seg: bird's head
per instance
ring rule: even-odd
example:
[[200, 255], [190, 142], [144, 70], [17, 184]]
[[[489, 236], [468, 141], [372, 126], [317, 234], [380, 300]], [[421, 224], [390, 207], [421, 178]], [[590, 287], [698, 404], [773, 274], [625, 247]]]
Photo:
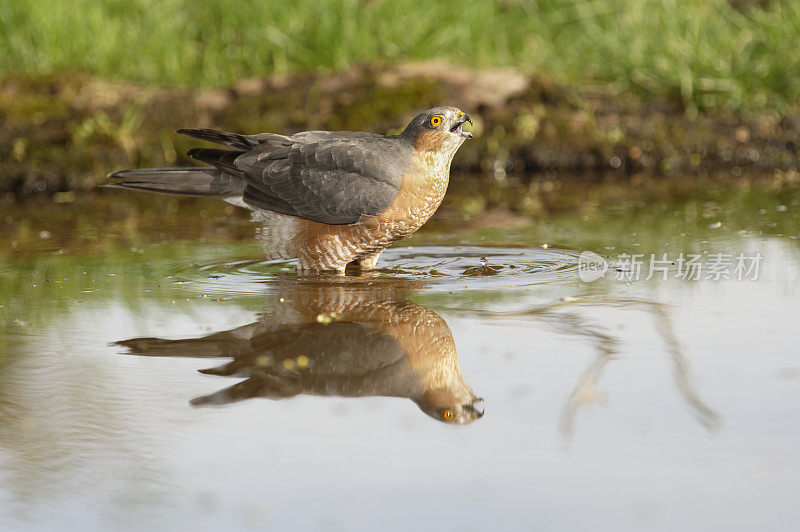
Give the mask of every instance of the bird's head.
[[431, 108], [415, 117], [404, 130], [401, 136], [412, 141], [417, 151], [431, 151], [436, 152], [445, 150], [454, 152], [466, 139], [474, 137], [472, 133], [462, 130], [465, 123], [473, 124], [471, 117], [457, 108], [449, 106]]
[[421, 397], [415, 400], [420, 409], [431, 417], [444, 423], [461, 425], [470, 423], [482, 417], [484, 412], [484, 400], [476, 396], [469, 387], [465, 385], [456, 389], [448, 389], [448, 388], [429, 390]]

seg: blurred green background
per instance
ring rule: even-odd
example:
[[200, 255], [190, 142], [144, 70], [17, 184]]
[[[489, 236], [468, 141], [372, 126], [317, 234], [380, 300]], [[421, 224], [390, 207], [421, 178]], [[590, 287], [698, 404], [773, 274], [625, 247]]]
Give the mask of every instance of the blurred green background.
[[542, 72], [566, 84], [599, 83], [618, 90], [673, 97], [703, 108], [794, 108], [800, 95], [800, 3], [793, 1], [665, 0], [463, 0], [459, 1], [379, 0], [294, 1], [226, 0], [12, 0], [0, 4], [0, 70], [4, 73], [80, 70], [117, 80], [123, 79], [164, 86], [226, 86], [241, 78], [320, 69], [342, 69], [356, 63], [441, 58], [471, 67], [514, 66], [528, 73]]

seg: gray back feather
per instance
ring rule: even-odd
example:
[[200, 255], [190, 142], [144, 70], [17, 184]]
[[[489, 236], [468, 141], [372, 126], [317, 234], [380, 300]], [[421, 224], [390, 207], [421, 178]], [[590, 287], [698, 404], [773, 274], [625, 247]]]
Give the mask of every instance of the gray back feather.
[[254, 135], [243, 135], [207, 129], [180, 129], [179, 133], [224, 145], [233, 149], [225, 150], [204, 148], [191, 150], [189, 156], [213, 165], [225, 172], [244, 178], [243, 200], [250, 207], [308, 219], [329, 224], [349, 224], [357, 222], [363, 215], [374, 215], [389, 206], [399, 192], [403, 175], [411, 171], [413, 163], [413, 149], [410, 139], [399, 136], [385, 136], [364, 132], [305, 131], [289, 136], [266, 133]]
[[258, 146], [236, 158], [235, 166], [242, 170], [246, 184], [243, 199], [250, 206], [330, 224], [349, 224], [357, 222], [363, 215], [373, 215], [388, 207], [398, 194], [403, 176], [413, 168], [413, 148], [410, 142], [400, 138], [353, 132], [312, 132], [300, 133], [291, 137], [292, 144], [276, 146], [272, 143]]

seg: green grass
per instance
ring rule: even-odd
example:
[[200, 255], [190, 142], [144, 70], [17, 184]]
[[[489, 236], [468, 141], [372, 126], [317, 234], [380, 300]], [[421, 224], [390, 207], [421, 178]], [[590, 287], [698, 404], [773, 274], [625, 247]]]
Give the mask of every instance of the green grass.
[[728, 0], [496, 0], [427, 1], [413, 0], [280, 0], [71, 0], [13, 0], [0, 2], [0, 75], [21, 72], [41, 73], [69, 69], [85, 70], [107, 78], [132, 80], [159, 85], [224, 86], [239, 78], [318, 69], [340, 69], [356, 63], [437, 58], [475, 67], [512, 65], [572, 85], [599, 84], [608, 90], [680, 99], [690, 107], [717, 109], [795, 108], [800, 97], [800, 1], [774, 0], [764, 6], [732, 7]]

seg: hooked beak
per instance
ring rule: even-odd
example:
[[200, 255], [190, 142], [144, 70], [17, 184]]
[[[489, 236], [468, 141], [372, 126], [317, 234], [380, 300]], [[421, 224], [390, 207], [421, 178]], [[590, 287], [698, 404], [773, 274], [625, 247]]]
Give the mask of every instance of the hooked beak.
[[473, 125], [472, 119], [469, 115], [465, 113], [460, 118], [460, 120], [453, 125], [450, 130], [452, 132], [460, 135], [466, 138], [472, 138], [475, 136], [470, 132], [466, 132], [462, 131], [462, 125], [468, 122]]

